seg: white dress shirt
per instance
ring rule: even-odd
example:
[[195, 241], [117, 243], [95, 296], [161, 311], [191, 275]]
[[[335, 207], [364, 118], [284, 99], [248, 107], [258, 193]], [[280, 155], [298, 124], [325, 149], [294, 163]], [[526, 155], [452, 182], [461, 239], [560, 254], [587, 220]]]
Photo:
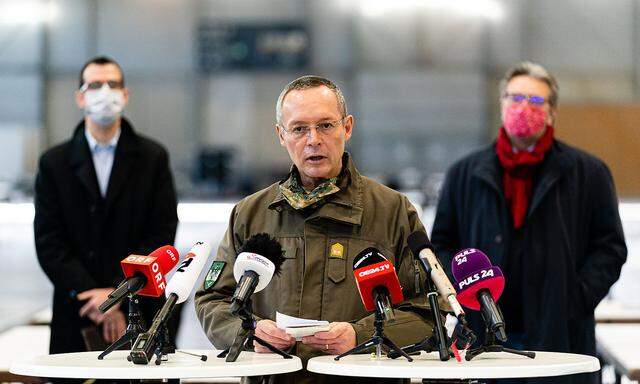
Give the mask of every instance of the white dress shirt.
[[106, 144], [101, 144], [90, 134], [89, 130], [85, 128], [85, 134], [92, 156], [101, 195], [104, 199], [106, 195], [108, 184], [114, 160], [115, 151], [120, 134], [120, 128], [113, 138]]

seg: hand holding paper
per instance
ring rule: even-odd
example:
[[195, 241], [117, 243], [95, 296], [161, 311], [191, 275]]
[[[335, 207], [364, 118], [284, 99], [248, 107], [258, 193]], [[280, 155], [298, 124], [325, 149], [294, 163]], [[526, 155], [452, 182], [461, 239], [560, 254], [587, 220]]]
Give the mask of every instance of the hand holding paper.
[[276, 323], [278, 328], [285, 330], [285, 332], [293, 337], [298, 341], [301, 341], [302, 337], [313, 335], [317, 332], [329, 331], [329, 321], [323, 321], [304, 319], [286, 315], [278, 312], [276, 312]]

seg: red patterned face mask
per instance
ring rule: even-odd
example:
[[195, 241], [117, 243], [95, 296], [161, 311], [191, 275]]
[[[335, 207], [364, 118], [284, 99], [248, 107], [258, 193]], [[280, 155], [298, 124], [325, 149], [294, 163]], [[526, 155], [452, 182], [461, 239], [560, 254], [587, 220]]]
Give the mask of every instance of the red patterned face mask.
[[547, 116], [546, 111], [542, 108], [537, 106], [533, 106], [528, 103], [514, 103], [507, 107], [503, 124], [505, 129], [510, 135], [524, 138], [534, 136], [545, 128], [545, 121]]

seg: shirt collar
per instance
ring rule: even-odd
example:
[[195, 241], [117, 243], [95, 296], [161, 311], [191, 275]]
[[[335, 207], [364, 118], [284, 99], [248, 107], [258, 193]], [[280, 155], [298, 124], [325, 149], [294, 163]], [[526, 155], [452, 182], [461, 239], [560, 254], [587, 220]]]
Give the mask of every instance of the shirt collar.
[[98, 150], [103, 149], [113, 150], [116, 148], [121, 132], [119, 128], [113, 138], [105, 145], [100, 143], [94, 138], [85, 126], [85, 136], [89, 145], [91, 152], [94, 153]]
[[530, 153], [534, 151], [537, 143], [535, 143], [531, 145], [524, 150], [521, 150], [516, 147], [512, 145], [512, 152], [515, 153], [523, 152], [525, 151]]
[[[338, 205], [353, 207], [361, 210], [362, 206], [362, 177], [358, 172], [349, 153], [345, 151], [342, 158], [343, 167], [341, 173], [338, 177], [336, 185], [340, 191], [332, 195], [331, 202]], [[288, 182], [292, 176], [298, 172], [297, 168], [293, 164], [289, 173], [285, 179], [280, 181], [277, 188], [278, 191], [273, 201], [269, 204], [268, 208], [273, 209], [284, 201], [287, 201], [280, 188], [281, 185]]]

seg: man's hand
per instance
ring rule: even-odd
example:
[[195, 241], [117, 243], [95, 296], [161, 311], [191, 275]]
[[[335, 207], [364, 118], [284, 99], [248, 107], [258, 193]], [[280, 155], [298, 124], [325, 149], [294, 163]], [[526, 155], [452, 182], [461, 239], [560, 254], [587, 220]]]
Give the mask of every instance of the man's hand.
[[355, 330], [352, 325], [346, 322], [333, 322], [329, 324], [331, 330], [324, 332], [318, 332], [311, 336], [302, 337], [302, 343], [305, 344], [329, 354], [341, 354], [348, 351], [356, 346], [356, 335]]
[[115, 310], [113, 311], [109, 310], [104, 316], [102, 323], [103, 332], [103, 336], [104, 340], [108, 343], [112, 343], [119, 339], [119, 338], [123, 336], [126, 330], [126, 323], [124, 315], [121, 310]]
[[[275, 347], [282, 350], [286, 350], [296, 343], [295, 338], [287, 334], [284, 330], [277, 328], [276, 323], [271, 320], [261, 320], [256, 323], [255, 336], [256, 336], [269, 343]], [[255, 352], [262, 353], [267, 353], [272, 351], [254, 341], [254, 346]]]
[[[81, 308], [79, 312], [80, 317], [87, 317], [95, 323], [100, 324], [104, 320], [105, 314], [102, 314], [98, 308], [108, 297], [108, 296], [115, 288], [96, 288], [82, 292], [77, 295], [77, 299], [81, 301], [88, 300]], [[119, 307], [119, 303], [110, 308], [106, 313], [115, 312]]]

